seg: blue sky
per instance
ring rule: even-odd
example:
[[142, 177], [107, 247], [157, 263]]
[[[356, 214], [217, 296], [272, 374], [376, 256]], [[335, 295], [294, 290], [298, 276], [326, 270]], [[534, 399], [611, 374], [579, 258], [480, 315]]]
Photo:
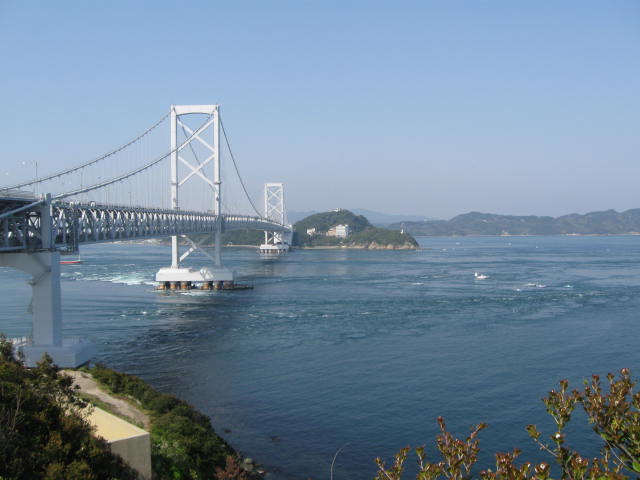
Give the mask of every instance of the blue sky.
[[47, 170], [78, 163], [123, 143], [162, 116], [171, 104], [218, 103], [249, 188], [258, 196], [264, 181], [285, 181], [289, 209], [302, 210], [360, 207], [390, 213], [415, 214], [443, 218], [473, 210], [498, 213], [552, 215], [614, 208], [619, 210], [640, 207], [640, 2], [634, 1], [465, 1], [379, 1], [93, 2], [37, 2], [0, 0], [0, 39], [3, 154], [0, 169], [5, 178], [17, 177], [20, 163], [37, 161]]

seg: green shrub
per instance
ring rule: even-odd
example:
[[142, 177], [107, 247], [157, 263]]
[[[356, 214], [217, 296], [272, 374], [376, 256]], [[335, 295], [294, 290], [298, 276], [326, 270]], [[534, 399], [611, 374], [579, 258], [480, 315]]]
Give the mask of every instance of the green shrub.
[[[568, 380], [560, 380], [558, 389], [551, 390], [543, 400], [547, 411], [555, 422], [555, 431], [545, 438], [534, 425], [527, 425], [526, 430], [542, 451], [546, 452], [557, 465], [562, 480], [624, 480], [631, 477], [640, 478], [640, 392], [633, 391], [637, 382], [632, 380], [629, 369], [621, 369], [618, 379], [611, 373], [607, 374], [608, 392], [603, 389], [599, 375], [593, 375], [591, 381], [585, 381], [583, 390], [569, 390]], [[495, 453], [495, 467], [478, 471], [475, 466], [480, 449], [478, 435], [488, 425], [480, 424], [472, 428], [469, 436], [459, 440], [446, 430], [444, 419], [438, 418], [440, 433], [436, 438], [436, 445], [440, 458], [428, 462], [424, 447], [417, 448], [418, 472], [416, 477], [420, 480], [469, 480], [476, 478], [483, 480], [553, 480], [552, 466], [545, 462], [522, 461], [519, 457], [522, 452], [517, 449], [504, 453]], [[600, 440], [600, 455], [594, 458], [586, 458], [569, 446], [566, 429], [576, 406], [582, 406], [595, 433], [595, 438]], [[379, 458], [375, 459], [378, 469], [376, 480], [401, 480], [409, 450], [407, 446], [396, 454], [392, 465], [388, 466]]]

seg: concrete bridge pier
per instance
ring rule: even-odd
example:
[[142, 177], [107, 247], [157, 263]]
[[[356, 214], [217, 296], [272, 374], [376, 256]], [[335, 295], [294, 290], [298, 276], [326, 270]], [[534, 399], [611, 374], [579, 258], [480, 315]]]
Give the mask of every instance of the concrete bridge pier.
[[42, 251], [31, 253], [6, 253], [0, 254], [0, 266], [10, 267], [26, 272], [32, 276], [28, 283], [32, 286], [32, 301], [31, 305], [32, 319], [32, 337], [26, 342], [16, 343], [17, 350], [22, 352], [25, 356], [26, 365], [32, 367], [41, 359], [43, 353], [47, 352], [58, 366], [68, 368], [73, 368], [88, 362], [96, 353], [95, 346], [89, 342], [80, 338], [63, 337], [62, 324], [62, 314], [60, 280], [60, 253], [53, 251]]
[[[177, 266], [179, 267], [168, 267], [160, 268], [155, 276], [155, 280], [164, 286], [168, 283], [170, 290], [185, 289], [187, 285], [191, 286], [195, 284], [213, 286], [219, 283], [226, 282], [234, 283], [234, 272], [226, 267], [218, 266], [203, 267], [199, 269]], [[211, 288], [203, 288], [207, 290]]]

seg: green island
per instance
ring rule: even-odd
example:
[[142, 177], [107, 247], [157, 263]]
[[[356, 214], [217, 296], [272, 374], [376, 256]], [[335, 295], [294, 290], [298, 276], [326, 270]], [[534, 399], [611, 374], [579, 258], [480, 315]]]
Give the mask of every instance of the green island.
[[[338, 247], [360, 249], [384, 249], [388, 250], [403, 249], [416, 249], [420, 247], [411, 234], [397, 230], [377, 227], [373, 226], [365, 216], [355, 214], [348, 210], [342, 209], [337, 209], [331, 211], [313, 214], [301, 220], [294, 224], [294, 246], [307, 247]], [[337, 226], [346, 226], [347, 230], [342, 232], [345, 236], [339, 236], [340, 231], [336, 230]]]
[[[349, 210], [341, 209], [313, 214], [301, 220], [294, 224], [293, 246], [304, 248], [326, 248], [337, 247], [354, 249], [391, 250], [399, 249], [406, 250], [419, 248], [418, 244], [411, 234], [397, 230], [377, 227], [371, 224], [367, 218], [361, 215], [356, 215]], [[223, 245], [234, 246], [258, 245], [264, 241], [264, 233], [256, 230], [238, 230], [224, 233], [222, 239]], [[347, 226], [346, 235], [342, 236], [336, 235], [335, 226]]]

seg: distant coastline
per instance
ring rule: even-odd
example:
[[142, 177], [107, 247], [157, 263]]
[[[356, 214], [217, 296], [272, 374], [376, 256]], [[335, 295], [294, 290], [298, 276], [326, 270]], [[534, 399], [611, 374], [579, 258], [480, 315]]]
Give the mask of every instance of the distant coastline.
[[416, 237], [434, 237], [453, 238], [476, 237], [547, 237], [551, 236], [562, 237], [577, 237], [620, 236], [636, 236], [640, 235], [640, 232], [629, 232], [625, 233], [597, 233], [583, 234], [577, 233], [555, 234], [467, 234], [437, 235], [416, 235]]
[[534, 216], [516, 216], [474, 212], [457, 216], [449, 220], [434, 220], [419, 222], [402, 222], [390, 225], [391, 229], [403, 228], [413, 236], [466, 236], [470, 235], [501, 236], [562, 235], [568, 236], [589, 235], [640, 235], [640, 209], [633, 209], [622, 212], [611, 210], [578, 214], [565, 215], [560, 217]]
[[[413, 250], [417, 249], [413, 245], [410, 249], [409, 247], [403, 248], [402, 246], [394, 248], [389, 248], [386, 246], [381, 246], [379, 248], [363, 245], [319, 245], [317, 246], [299, 246], [293, 247], [293, 250]], [[222, 246], [225, 248], [232, 248], [255, 249], [259, 248], [255, 245], [227, 244]]]
[[[449, 220], [404, 221], [390, 224], [387, 229], [372, 226], [365, 217], [357, 216], [345, 210], [315, 214], [295, 224], [294, 243], [295, 248], [394, 250], [414, 249], [419, 247], [413, 236], [439, 237], [490, 236], [557, 236], [640, 235], [640, 209], [632, 209], [622, 212], [612, 210], [566, 215], [558, 217], [536, 216], [518, 216], [473, 212], [459, 215]], [[256, 248], [264, 241], [263, 232], [255, 230], [237, 230], [223, 233], [223, 247]], [[327, 230], [331, 224], [338, 223], [350, 224], [356, 228], [349, 238], [341, 239], [324, 235], [308, 235], [307, 230], [315, 229], [319, 231]], [[164, 245], [169, 243], [167, 239], [152, 239], [114, 242]]]

